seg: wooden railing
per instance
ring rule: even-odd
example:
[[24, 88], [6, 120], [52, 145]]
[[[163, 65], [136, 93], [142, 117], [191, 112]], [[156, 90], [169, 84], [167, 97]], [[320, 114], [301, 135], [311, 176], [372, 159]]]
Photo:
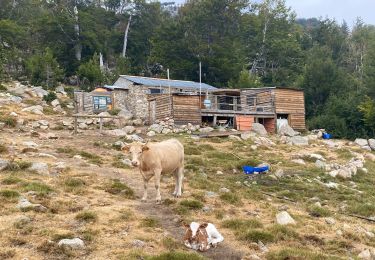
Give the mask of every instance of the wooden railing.
[[[99, 131], [101, 134], [103, 127], [103, 118], [120, 119], [121, 119], [121, 117], [115, 116], [110, 116], [92, 115], [79, 114], [75, 114], [71, 116], [74, 117], [74, 134], [75, 136], [78, 132], [78, 118], [99, 118]], [[121, 120], [120, 121], [121, 123]]]

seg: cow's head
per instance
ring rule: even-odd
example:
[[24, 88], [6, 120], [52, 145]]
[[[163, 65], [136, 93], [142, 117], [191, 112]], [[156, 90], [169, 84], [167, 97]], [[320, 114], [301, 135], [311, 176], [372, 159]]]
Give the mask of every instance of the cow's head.
[[127, 153], [130, 153], [131, 157], [131, 162], [134, 167], [139, 167], [142, 154], [142, 153], [149, 150], [149, 148], [147, 145], [147, 143], [134, 142], [131, 144], [126, 144], [120, 149], [123, 151]]
[[186, 228], [184, 240], [184, 244], [188, 247], [194, 249], [194, 250], [205, 251], [209, 249], [208, 236], [206, 229], [206, 228], [208, 224], [206, 223], [201, 224], [194, 222], [193, 221], [190, 225], [186, 224], [184, 224], [185, 228]]

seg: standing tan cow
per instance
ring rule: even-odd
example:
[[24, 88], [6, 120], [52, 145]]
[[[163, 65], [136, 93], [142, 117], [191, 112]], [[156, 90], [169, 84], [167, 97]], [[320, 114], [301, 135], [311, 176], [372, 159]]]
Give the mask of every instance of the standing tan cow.
[[125, 145], [122, 150], [130, 153], [132, 157], [132, 165], [139, 168], [139, 169], [144, 181], [144, 194], [141, 201], [147, 200], [147, 188], [149, 180], [154, 177], [156, 192], [156, 199], [157, 203], [161, 203], [160, 186], [160, 179], [162, 174], [174, 173], [176, 182], [173, 195], [176, 197], [180, 197], [182, 192], [182, 183], [184, 176], [184, 147], [177, 139], [170, 139], [157, 143], [148, 143], [144, 144], [140, 143], [133, 143], [129, 145]]

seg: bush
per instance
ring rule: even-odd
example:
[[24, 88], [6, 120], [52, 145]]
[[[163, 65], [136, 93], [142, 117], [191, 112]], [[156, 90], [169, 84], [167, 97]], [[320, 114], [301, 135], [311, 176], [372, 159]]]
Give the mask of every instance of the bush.
[[51, 103], [53, 100], [57, 99], [57, 96], [55, 92], [51, 91], [49, 91], [49, 93], [43, 97], [43, 100], [47, 102], [47, 103]]
[[5, 123], [5, 126], [10, 127], [15, 127], [17, 125], [17, 121], [15, 117], [4, 115], [0, 115], [0, 122], [1, 122]]

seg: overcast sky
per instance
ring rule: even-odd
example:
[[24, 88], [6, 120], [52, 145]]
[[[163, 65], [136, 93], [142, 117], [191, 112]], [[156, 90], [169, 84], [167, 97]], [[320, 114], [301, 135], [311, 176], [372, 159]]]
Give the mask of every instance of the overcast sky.
[[[297, 14], [297, 18], [309, 18], [313, 17], [334, 18], [340, 23], [344, 20], [348, 23], [349, 26], [352, 26], [355, 21], [357, 17], [361, 17], [364, 22], [366, 23], [375, 25], [375, 0], [286, 0], [287, 5], [292, 7], [292, 8]], [[174, 1], [177, 3], [183, 3], [185, 0], [160, 0], [163, 2], [167, 2]]]

